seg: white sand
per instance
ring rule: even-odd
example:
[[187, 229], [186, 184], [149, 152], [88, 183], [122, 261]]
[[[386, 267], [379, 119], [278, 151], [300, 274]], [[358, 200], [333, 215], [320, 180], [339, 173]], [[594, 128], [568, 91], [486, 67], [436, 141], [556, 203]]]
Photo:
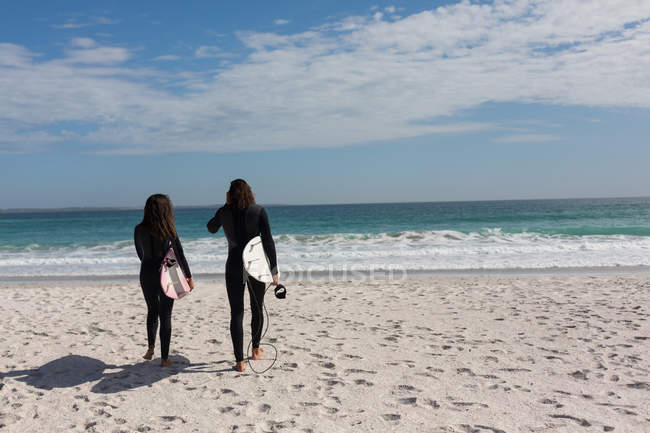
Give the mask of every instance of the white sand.
[[[650, 432], [650, 287], [647, 274], [617, 276], [505, 276], [423, 277], [400, 281], [309, 282], [288, 284], [289, 298], [282, 301], [267, 296], [272, 325], [267, 336], [281, 351], [275, 368], [262, 375], [230, 371], [233, 359], [228, 327], [229, 311], [223, 282], [199, 281], [191, 297], [175, 303], [171, 352], [177, 366], [165, 370], [159, 366], [159, 357], [148, 363], [140, 359], [146, 349], [145, 306], [138, 283], [13, 283], [0, 286], [2, 297], [0, 347], [0, 430], [9, 432], [256, 431], [490, 432]], [[52, 298], [44, 293], [49, 286]]]

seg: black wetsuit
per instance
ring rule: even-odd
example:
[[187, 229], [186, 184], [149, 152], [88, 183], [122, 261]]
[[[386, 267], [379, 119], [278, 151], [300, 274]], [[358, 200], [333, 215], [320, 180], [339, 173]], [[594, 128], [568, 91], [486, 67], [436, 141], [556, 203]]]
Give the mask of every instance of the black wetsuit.
[[[272, 238], [267, 214], [264, 208], [258, 205], [252, 205], [244, 209], [240, 209], [226, 204], [218, 210], [213, 218], [208, 222], [207, 226], [209, 233], [216, 233], [222, 225], [228, 242], [228, 256], [226, 264], [226, 285], [231, 311], [230, 330], [236, 362], [243, 361], [243, 326], [244, 304], [244, 285], [245, 287], [242, 253], [245, 246], [255, 236], [260, 235], [265, 252], [269, 260], [272, 274], [277, 274], [277, 262], [274, 242]], [[248, 284], [252, 317], [251, 325], [252, 335], [252, 344], [255, 349], [259, 347], [263, 323], [263, 308], [265, 284], [249, 277]]]
[[162, 239], [152, 235], [148, 229], [140, 224], [135, 227], [134, 240], [137, 253], [141, 261], [140, 274], [140, 282], [148, 309], [147, 318], [147, 331], [148, 343], [150, 347], [155, 344], [156, 332], [159, 316], [160, 322], [161, 355], [164, 360], [168, 357], [171, 334], [171, 316], [174, 300], [164, 295], [160, 282], [160, 268], [162, 261], [170, 246], [172, 246], [177, 259], [186, 277], [190, 278], [191, 274], [179, 239]]

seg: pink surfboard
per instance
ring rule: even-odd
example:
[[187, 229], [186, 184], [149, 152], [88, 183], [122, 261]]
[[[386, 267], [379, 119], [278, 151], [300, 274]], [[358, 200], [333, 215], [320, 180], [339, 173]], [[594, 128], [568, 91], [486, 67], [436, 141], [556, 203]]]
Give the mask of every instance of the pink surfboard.
[[179, 299], [190, 293], [191, 289], [182, 269], [177, 260], [173, 248], [170, 247], [163, 260], [160, 272], [160, 280], [162, 289], [166, 296], [173, 299]]

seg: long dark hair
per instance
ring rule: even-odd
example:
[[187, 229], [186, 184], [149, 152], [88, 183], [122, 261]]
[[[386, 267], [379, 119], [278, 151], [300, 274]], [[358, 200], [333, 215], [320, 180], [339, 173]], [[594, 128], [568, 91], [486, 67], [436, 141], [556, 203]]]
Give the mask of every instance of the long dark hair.
[[245, 180], [241, 179], [236, 179], [231, 182], [229, 192], [228, 190], [229, 200], [230, 204], [235, 207], [242, 209], [246, 208], [255, 203], [254, 195], [249, 185]]
[[174, 223], [174, 215], [172, 203], [168, 196], [163, 194], [153, 194], [147, 199], [144, 210], [144, 215], [141, 224], [146, 227], [156, 236], [162, 239], [171, 238], [177, 238], [177, 235]]

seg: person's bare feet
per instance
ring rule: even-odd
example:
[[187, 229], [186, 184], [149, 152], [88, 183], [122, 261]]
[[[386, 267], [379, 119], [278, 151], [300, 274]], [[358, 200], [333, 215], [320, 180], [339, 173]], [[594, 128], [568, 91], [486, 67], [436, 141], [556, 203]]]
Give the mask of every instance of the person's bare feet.
[[242, 372], [245, 370], [244, 361], [239, 361], [232, 367], [235, 371]]
[[167, 367], [172, 365], [173, 363], [173, 361], [172, 361], [167, 358], [168, 359], [162, 359], [161, 362], [161, 367]]
[[154, 352], [154, 347], [152, 346], [150, 346], [147, 351], [143, 357], [146, 360], [150, 360], [153, 358]]
[[251, 359], [253, 360], [257, 360], [261, 359], [264, 352], [264, 349], [262, 348], [253, 348], [252, 353]]

